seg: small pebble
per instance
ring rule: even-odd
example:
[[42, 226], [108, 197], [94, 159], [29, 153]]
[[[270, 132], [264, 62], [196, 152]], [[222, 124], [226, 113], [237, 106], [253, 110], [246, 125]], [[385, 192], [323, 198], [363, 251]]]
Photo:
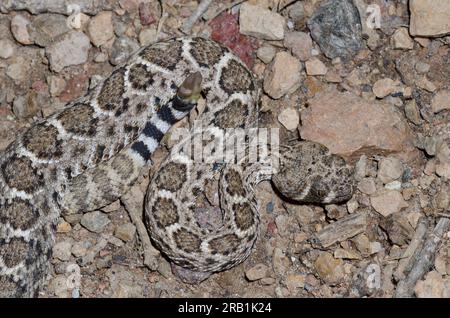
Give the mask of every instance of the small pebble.
[[4, 39], [0, 39], [0, 58], [6, 59], [10, 57], [14, 54], [14, 48], [13, 44], [10, 40]]
[[71, 253], [72, 244], [71, 243], [67, 241], [62, 241], [64, 242], [60, 242], [54, 245], [53, 250], [53, 255], [54, 257], [59, 259], [62, 261], [67, 261], [70, 259]]
[[320, 75], [325, 75], [327, 72], [327, 68], [323, 62], [316, 58], [312, 58], [307, 61], [306, 61], [305, 65], [307, 74], [311, 76]]
[[115, 231], [114, 235], [125, 242], [131, 241], [134, 237], [136, 232], [136, 227], [131, 223], [126, 223], [117, 227]]
[[276, 53], [276, 51], [275, 47], [267, 45], [260, 47], [257, 51], [257, 57], [266, 64], [269, 64], [273, 59]]
[[81, 219], [80, 223], [87, 229], [92, 232], [99, 233], [103, 231], [106, 226], [106, 225], [110, 223], [110, 221], [107, 215], [99, 211], [95, 211], [93, 212], [85, 213]]
[[285, 108], [278, 116], [278, 120], [287, 130], [292, 131], [296, 130], [298, 125], [299, 125], [299, 117], [298, 112], [296, 109], [292, 108]]
[[266, 265], [262, 264], [258, 264], [254, 266], [246, 271], [245, 274], [248, 280], [250, 281], [254, 281], [259, 280], [267, 276], [269, 269]]
[[387, 158], [383, 158], [379, 163], [379, 167], [378, 171], [377, 178], [385, 184], [393, 181], [398, 179], [402, 176], [403, 172], [403, 166], [402, 162], [398, 159], [394, 157], [389, 157]]

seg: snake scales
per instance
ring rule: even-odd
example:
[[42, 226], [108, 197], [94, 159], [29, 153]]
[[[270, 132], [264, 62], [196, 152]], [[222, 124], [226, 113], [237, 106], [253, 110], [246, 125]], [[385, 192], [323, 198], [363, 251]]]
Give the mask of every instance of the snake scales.
[[[226, 48], [210, 40], [186, 37], [159, 42], [139, 50], [125, 64], [118, 67], [105, 80], [82, 97], [69, 103], [61, 110], [43, 120], [37, 122], [15, 139], [0, 156], [0, 297], [34, 297], [44, 283], [54, 241], [56, 222], [59, 216], [64, 213], [93, 211], [113, 201], [125, 193], [141, 173], [151, 165], [150, 156], [173, 123], [185, 116], [196, 103], [200, 90], [206, 101], [206, 108], [200, 119], [201, 127], [213, 132], [229, 128], [241, 128], [245, 130], [257, 126], [257, 107], [258, 89], [253, 75], [238, 58]], [[271, 177], [270, 173], [262, 173], [265, 164], [243, 160], [232, 164], [221, 164], [219, 170], [214, 163], [196, 163], [181, 151], [167, 157], [150, 183], [147, 193], [144, 213], [149, 232], [156, 246], [174, 262], [182, 267], [204, 272], [213, 272], [227, 269], [243, 261], [249, 254], [258, 235], [259, 214], [253, 188], [260, 181]], [[325, 147], [311, 142], [298, 142], [280, 150], [280, 171], [271, 179], [279, 191], [288, 197], [301, 202], [330, 203], [349, 199], [353, 191], [352, 171], [340, 157], [329, 154]], [[197, 200], [207, 183], [213, 179], [220, 181], [219, 193], [224, 223], [219, 228], [209, 229], [200, 226], [195, 214]], [[192, 132], [180, 145], [195, 137], [196, 132]]]

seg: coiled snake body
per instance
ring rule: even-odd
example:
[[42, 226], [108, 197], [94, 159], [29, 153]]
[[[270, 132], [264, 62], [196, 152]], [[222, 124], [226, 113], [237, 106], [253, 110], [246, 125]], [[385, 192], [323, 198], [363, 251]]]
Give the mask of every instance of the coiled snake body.
[[[48, 270], [58, 217], [63, 213], [92, 211], [112, 202], [126, 192], [144, 169], [151, 165], [149, 158], [163, 136], [173, 123], [185, 116], [194, 105], [201, 91], [206, 100], [206, 108], [200, 119], [202, 127], [211, 131], [229, 128], [241, 128], [245, 130], [256, 126], [257, 110], [257, 86], [252, 74], [239, 59], [226, 48], [209, 39], [187, 37], [159, 42], [141, 49], [100, 84], [85, 96], [67, 104], [63, 109], [34, 125], [15, 139], [0, 156], [0, 297], [33, 297], [44, 283]], [[254, 199], [253, 186], [271, 174], [261, 174], [261, 163], [240, 162], [222, 165], [218, 170], [213, 163], [195, 163], [182, 151], [169, 156], [152, 179], [146, 196], [145, 217], [149, 232], [155, 244], [178, 265], [199, 271], [214, 272], [229, 268], [243, 261], [248, 255], [257, 237], [259, 220], [257, 204]], [[353, 190], [351, 170], [340, 157], [330, 155], [324, 147], [314, 143], [300, 142], [280, 152], [280, 170], [272, 180], [279, 190], [288, 197], [305, 202], [335, 202], [349, 199]], [[195, 202], [206, 183], [215, 177], [220, 179], [220, 200], [223, 213], [223, 225], [216, 229], [207, 229], [200, 226], [195, 217]]]

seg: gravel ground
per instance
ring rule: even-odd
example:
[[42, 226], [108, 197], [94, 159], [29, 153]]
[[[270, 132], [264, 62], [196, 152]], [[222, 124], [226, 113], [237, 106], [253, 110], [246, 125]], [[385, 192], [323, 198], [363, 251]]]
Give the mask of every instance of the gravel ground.
[[[232, 48], [254, 72], [263, 88], [260, 106], [260, 126], [280, 128], [281, 142], [299, 138], [320, 142], [356, 166], [357, 191], [346, 204], [320, 206], [291, 204], [282, 200], [267, 181], [257, 187], [262, 222], [259, 239], [250, 257], [243, 263], [230, 270], [213, 275], [198, 285], [182, 282], [183, 274], [152, 248], [145, 250], [132, 219], [133, 213], [142, 211], [142, 202], [149, 176], [143, 176], [126, 197], [98, 211], [68, 215], [59, 220], [51, 277], [41, 297], [412, 297], [450, 297], [450, 35], [450, 0], [433, 1], [381, 0], [310, 1], [252, 0], [233, 6], [231, 1], [214, 1], [200, 19], [191, 25], [187, 21], [199, 5], [198, 1], [164, 1], [163, 7], [154, 0], [84, 1], [10, 1], [0, 2], [0, 149], [4, 149], [20, 131], [85, 93], [139, 47], [186, 32], [214, 39]], [[166, 140], [153, 157], [156, 166], [165, 156], [171, 145]], [[208, 197], [213, 197], [216, 189], [206, 189]]]

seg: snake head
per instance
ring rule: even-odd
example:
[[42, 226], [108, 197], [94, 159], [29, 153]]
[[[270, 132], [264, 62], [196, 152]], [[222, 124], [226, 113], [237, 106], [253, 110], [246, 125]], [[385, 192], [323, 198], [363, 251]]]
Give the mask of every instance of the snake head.
[[352, 196], [355, 188], [353, 175], [354, 171], [345, 161], [342, 157], [330, 153], [326, 147], [320, 144], [312, 142], [306, 141], [299, 142], [283, 151], [280, 158], [280, 169], [272, 178], [272, 182], [280, 193], [289, 199], [302, 203], [318, 203], [326, 204], [342, 202], [349, 200]]

